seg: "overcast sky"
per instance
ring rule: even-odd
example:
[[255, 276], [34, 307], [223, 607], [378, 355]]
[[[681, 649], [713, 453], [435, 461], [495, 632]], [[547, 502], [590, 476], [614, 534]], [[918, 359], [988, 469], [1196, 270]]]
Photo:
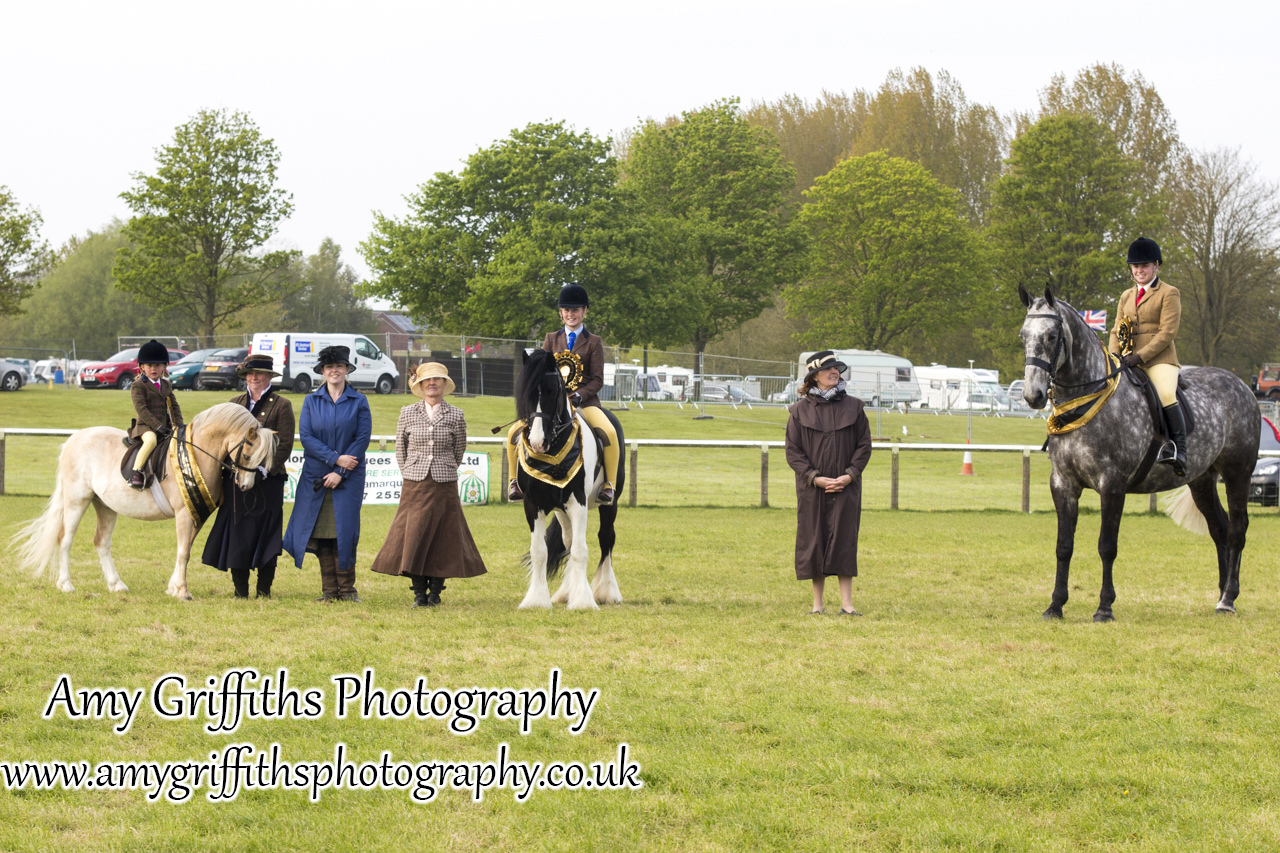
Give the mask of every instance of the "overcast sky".
[[282, 153], [278, 185], [293, 193], [296, 211], [281, 227], [275, 244], [312, 253], [326, 236], [340, 243], [346, 261], [366, 275], [357, 247], [370, 233], [373, 210], [398, 217], [407, 211], [403, 197], [437, 172], [458, 170], [467, 156], [533, 121], [561, 121], [602, 136], [734, 95], [746, 105], [794, 94], [809, 99], [829, 91], [876, 90], [893, 68], [948, 71], [971, 100], [1004, 112], [1033, 110], [1049, 78], [1100, 62], [1116, 62], [1155, 85], [1191, 148], [1240, 148], [1268, 180], [1280, 179], [1280, 121], [1274, 108], [1280, 4], [1228, 2], [914, 2], [705, 0], [472, 2], [421, 0], [194, 2], [1, 0], [0, 79], [4, 81], [0, 182], [44, 216], [43, 236], [54, 246], [130, 213], [117, 195], [131, 186], [131, 174], [154, 170], [154, 150], [172, 141], [174, 129], [202, 109], [245, 110]]

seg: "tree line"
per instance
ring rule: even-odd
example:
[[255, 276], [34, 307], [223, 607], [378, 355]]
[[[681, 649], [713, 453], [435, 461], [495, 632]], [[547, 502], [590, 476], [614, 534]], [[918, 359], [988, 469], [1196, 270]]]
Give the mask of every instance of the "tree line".
[[[1165, 250], [1162, 276], [1182, 290], [1184, 313], [1178, 348], [1189, 363], [1222, 365], [1245, 373], [1277, 355], [1280, 297], [1280, 194], [1238, 150], [1188, 150], [1154, 85], [1116, 65], [1098, 65], [1049, 81], [1034, 112], [1005, 115], [969, 100], [947, 72], [893, 71], [877, 91], [826, 92], [812, 102], [792, 96], [745, 107], [729, 98], [666, 119], [646, 121], [612, 141], [558, 122], [534, 123], [474, 153], [457, 172], [440, 172], [407, 196], [409, 212], [399, 218], [376, 213], [370, 235], [358, 248], [372, 272], [370, 281], [326, 292], [386, 298], [440, 332], [532, 339], [556, 323], [555, 294], [568, 281], [582, 282], [592, 294], [591, 321], [614, 344], [717, 351], [790, 361], [798, 350], [823, 346], [885, 349], [925, 363], [968, 360], [1020, 374], [1018, 284], [1047, 285], [1077, 308], [1113, 310], [1127, 280], [1123, 248], [1139, 234], [1156, 238]], [[122, 194], [135, 216], [103, 239], [117, 240], [109, 279], [140, 306], [184, 316], [204, 331], [246, 320], [256, 308], [292, 298], [318, 275], [342, 276], [334, 245], [315, 270], [295, 254], [261, 250], [293, 202], [274, 182], [278, 153], [244, 114], [204, 112], [179, 129], [172, 144], [157, 151], [157, 170]], [[35, 237], [39, 214], [19, 209], [6, 191], [0, 194], [1, 240], [27, 236], [0, 253], [0, 312], [38, 304], [34, 281], [52, 289], [66, 257], [51, 259]]]

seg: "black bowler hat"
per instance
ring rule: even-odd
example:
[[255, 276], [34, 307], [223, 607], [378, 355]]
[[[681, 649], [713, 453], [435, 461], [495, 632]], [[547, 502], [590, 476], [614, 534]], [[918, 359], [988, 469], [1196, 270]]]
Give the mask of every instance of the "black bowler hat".
[[323, 348], [319, 353], [317, 362], [312, 371], [317, 374], [322, 374], [324, 366], [337, 364], [344, 365], [350, 372], [357, 367], [348, 360], [350, 349], [345, 346], [331, 346]]
[[833, 351], [829, 350], [824, 350], [813, 354], [806, 362], [806, 378], [810, 377], [818, 371], [834, 367], [838, 368], [842, 372], [847, 369], [847, 365], [837, 359]]

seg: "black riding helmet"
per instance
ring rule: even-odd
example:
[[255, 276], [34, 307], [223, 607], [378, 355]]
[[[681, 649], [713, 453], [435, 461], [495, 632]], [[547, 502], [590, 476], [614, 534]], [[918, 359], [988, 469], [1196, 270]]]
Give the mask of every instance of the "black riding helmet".
[[150, 364], [156, 364], [167, 365], [169, 362], [169, 356], [168, 351], [165, 345], [153, 339], [142, 345], [139, 349], [137, 360], [139, 365]]
[[1141, 264], [1153, 262], [1158, 264], [1162, 263], [1162, 254], [1159, 246], [1154, 240], [1144, 237], [1139, 237], [1128, 246], [1127, 264]]
[[559, 293], [558, 308], [584, 308], [589, 307], [589, 297], [584, 287], [574, 282], [563, 286]]

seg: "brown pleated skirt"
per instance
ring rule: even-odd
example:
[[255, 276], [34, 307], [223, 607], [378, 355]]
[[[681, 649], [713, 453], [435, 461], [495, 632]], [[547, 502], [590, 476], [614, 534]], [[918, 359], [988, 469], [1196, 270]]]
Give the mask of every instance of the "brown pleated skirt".
[[404, 480], [399, 505], [386, 539], [371, 568], [376, 572], [392, 575], [413, 575], [446, 578], [466, 578], [485, 574], [486, 570], [465, 518], [455, 482], [438, 483], [428, 478], [421, 481]]

